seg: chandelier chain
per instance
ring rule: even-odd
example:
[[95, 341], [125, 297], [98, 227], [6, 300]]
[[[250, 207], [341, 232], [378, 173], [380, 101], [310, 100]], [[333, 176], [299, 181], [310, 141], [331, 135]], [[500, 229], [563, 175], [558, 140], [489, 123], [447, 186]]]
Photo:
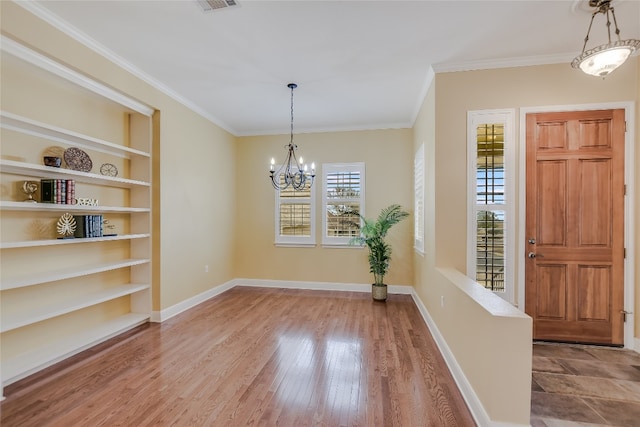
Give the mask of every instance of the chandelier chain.
[[294, 97], [293, 92], [296, 86], [295, 84], [288, 84], [291, 89], [291, 107], [290, 112], [291, 116], [290, 129], [290, 144], [293, 144], [293, 136], [294, 116]]

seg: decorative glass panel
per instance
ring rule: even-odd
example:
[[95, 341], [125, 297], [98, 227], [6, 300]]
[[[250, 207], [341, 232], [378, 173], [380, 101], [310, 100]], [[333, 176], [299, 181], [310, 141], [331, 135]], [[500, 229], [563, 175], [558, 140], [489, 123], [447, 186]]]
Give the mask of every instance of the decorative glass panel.
[[482, 124], [477, 127], [477, 163], [476, 176], [477, 184], [476, 186], [477, 204], [501, 204], [505, 203], [505, 180], [504, 157], [504, 125], [500, 124]]
[[477, 211], [476, 259], [476, 281], [487, 288], [496, 291], [504, 291], [504, 270], [505, 264], [504, 249], [505, 245], [504, 236], [504, 211]]

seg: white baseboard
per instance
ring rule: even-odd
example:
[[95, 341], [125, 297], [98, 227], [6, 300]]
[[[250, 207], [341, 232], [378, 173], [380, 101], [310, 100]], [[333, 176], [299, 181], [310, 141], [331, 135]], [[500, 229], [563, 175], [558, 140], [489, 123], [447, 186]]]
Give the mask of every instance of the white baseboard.
[[181, 302], [163, 310], [159, 311], [153, 311], [151, 315], [151, 322], [162, 322], [193, 307], [230, 289], [237, 285], [235, 279], [227, 282]]
[[[364, 292], [371, 292], [371, 284], [336, 283], [330, 282], [313, 282], [291, 281], [252, 279], [233, 279], [225, 283], [160, 311], [152, 311], [151, 318], [151, 322], [162, 322], [228, 290], [236, 286], [246, 286], [276, 288], [295, 289], [322, 290], [341, 291]], [[388, 285], [388, 294], [407, 294], [409, 295], [413, 293], [413, 287], [401, 285]]]
[[[330, 282], [287, 281], [277, 280], [250, 279], [235, 279], [236, 286], [249, 286], [274, 288], [297, 289], [317, 290], [363, 292], [371, 292], [371, 284], [340, 283]], [[397, 285], [388, 285], [388, 294], [406, 294], [411, 295], [413, 292], [413, 286]]]
[[480, 400], [465, 375], [435, 323], [417, 294], [412, 288], [412, 296], [414, 301], [434, 339], [467, 405], [474, 419], [479, 426], [504, 427], [524, 427], [530, 425], [500, 422], [491, 420]]
[[467, 379], [442, 335], [418, 295], [414, 292], [412, 295], [414, 301], [434, 339], [456, 383], [476, 422], [480, 426], [487, 426], [491, 425], [491, 421], [482, 404]]
[[634, 338], [634, 350], [639, 353], [640, 353], [640, 338]]

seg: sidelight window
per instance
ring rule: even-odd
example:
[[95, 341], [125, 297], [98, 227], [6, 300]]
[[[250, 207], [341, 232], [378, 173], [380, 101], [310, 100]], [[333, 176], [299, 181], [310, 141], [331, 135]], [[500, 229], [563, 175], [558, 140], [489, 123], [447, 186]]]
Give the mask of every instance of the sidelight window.
[[513, 302], [513, 252], [515, 225], [512, 213], [515, 202], [512, 192], [514, 185], [512, 174], [515, 160], [514, 156], [513, 123], [514, 111], [478, 111], [468, 112], [468, 167], [469, 171], [468, 194], [469, 201], [468, 224], [468, 246], [467, 265], [468, 275], [484, 287], [497, 293], [508, 301]]

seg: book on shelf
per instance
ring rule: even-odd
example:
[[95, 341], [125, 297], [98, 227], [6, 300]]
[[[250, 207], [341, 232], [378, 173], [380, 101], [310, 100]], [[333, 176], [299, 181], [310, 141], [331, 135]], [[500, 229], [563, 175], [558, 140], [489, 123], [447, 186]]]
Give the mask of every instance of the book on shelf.
[[41, 179], [41, 203], [68, 204], [75, 204], [75, 180], [53, 179]]
[[78, 215], [74, 216], [76, 223], [76, 229], [74, 235], [77, 238], [82, 238], [103, 237], [103, 215]]

